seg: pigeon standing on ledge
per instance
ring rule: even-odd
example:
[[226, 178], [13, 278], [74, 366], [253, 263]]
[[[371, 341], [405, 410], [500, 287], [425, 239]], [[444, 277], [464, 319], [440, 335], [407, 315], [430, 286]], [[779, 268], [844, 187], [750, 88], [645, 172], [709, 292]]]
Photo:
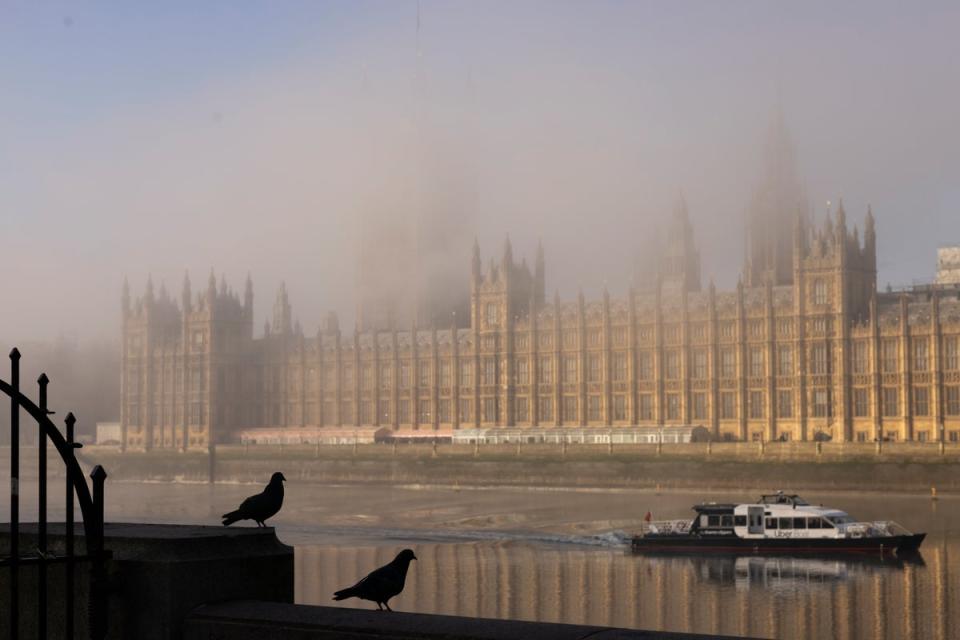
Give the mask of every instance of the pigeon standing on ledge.
[[392, 611], [388, 604], [388, 600], [402, 592], [410, 562], [417, 559], [412, 549], [404, 549], [388, 564], [375, 570], [352, 587], [335, 592], [333, 599], [338, 601], [353, 597], [376, 602], [380, 611], [385, 607], [387, 611]]
[[238, 521], [247, 519], [255, 521], [259, 527], [266, 527], [264, 521], [278, 513], [282, 506], [284, 495], [283, 483], [286, 479], [281, 472], [275, 472], [264, 490], [260, 493], [245, 499], [238, 509], [223, 515], [223, 525], [228, 526]]

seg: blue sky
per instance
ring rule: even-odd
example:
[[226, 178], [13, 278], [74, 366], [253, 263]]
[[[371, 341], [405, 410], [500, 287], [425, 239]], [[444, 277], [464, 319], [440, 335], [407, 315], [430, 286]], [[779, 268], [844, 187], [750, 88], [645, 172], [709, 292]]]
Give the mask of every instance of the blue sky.
[[[238, 286], [249, 270], [257, 288], [258, 317], [264, 318], [280, 281], [286, 279], [297, 315], [311, 332], [327, 308], [351, 317], [357, 221], [361, 215], [412, 217], [421, 209], [452, 213], [465, 238], [478, 235], [488, 257], [510, 232], [518, 253], [530, 255], [539, 237], [547, 249], [549, 286], [568, 296], [581, 286], [594, 295], [604, 283], [623, 291], [640, 240], [684, 193], [703, 253], [704, 276], [731, 287], [741, 264], [743, 211], [761, 173], [763, 134], [779, 101], [798, 148], [802, 178], [820, 216], [828, 201], [843, 196], [851, 219], [859, 221], [870, 202], [878, 218], [882, 283], [930, 279], [937, 245], [960, 240], [960, 84], [960, 7], [957, 3], [581, 2], [421, 2], [419, 35], [416, 2], [33, 3], [1, 0], [0, 15], [0, 240], [19, 278], [0, 294], [23, 301], [0, 319], [0, 336], [53, 337], [60, 333], [112, 337], [119, 327], [118, 290], [125, 274], [138, 291], [149, 272], [176, 291], [186, 269], [198, 285], [212, 267]], [[59, 312], [68, 301], [74, 312], [66, 320]]]

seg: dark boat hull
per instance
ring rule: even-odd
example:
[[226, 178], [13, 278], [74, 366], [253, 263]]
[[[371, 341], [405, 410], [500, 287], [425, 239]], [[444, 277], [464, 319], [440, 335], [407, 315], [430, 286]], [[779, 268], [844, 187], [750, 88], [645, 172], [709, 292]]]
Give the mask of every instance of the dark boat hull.
[[841, 553], [902, 553], [918, 550], [925, 537], [925, 533], [897, 536], [853, 538], [813, 538], [809, 539], [785, 538], [744, 539], [733, 536], [667, 535], [649, 535], [635, 536], [632, 540], [632, 549], [636, 552], [654, 551], [659, 552], [690, 552], [695, 551], [718, 552], [806, 554]]

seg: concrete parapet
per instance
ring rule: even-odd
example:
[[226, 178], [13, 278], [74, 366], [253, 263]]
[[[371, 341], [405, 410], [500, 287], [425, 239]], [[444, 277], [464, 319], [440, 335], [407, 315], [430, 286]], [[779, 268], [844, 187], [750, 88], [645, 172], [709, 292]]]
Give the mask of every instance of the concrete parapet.
[[[181, 637], [183, 620], [190, 611], [203, 604], [248, 599], [292, 603], [294, 595], [294, 549], [281, 543], [272, 528], [231, 528], [185, 525], [108, 523], [105, 527], [105, 548], [113, 554], [108, 563], [108, 618], [110, 638], [149, 640], [173, 640]], [[49, 637], [63, 637], [63, 595], [64, 573], [61, 565], [54, 565], [48, 572], [50, 589], [48, 617]], [[85, 630], [89, 585], [88, 564], [77, 563], [75, 608], [78, 630]], [[34, 567], [21, 567], [20, 599], [25, 612], [35, 608], [36, 572]], [[54, 554], [64, 554], [65, 528], [64, 523], [51, 523], [48, 528], [49, 547]], [[36, 545], [36, 524], [21, 524], [20, 549], [34, 549]], [[21, 618], [21, 637], [35, 637], [36, 631], [25, 626], [34, 624], [34, 616], [26, 612]], [[0, 557], [9, 547], [9, 524], [0, 525]], [[77, 552], [82, 554], [85, 547], [82, 526], [78, 524], [75, 530]], [[10, 580], [5, 571], [0, 573], [0, 592], [5, 603]], [[0, 616], [0, 637], [6, 637], [5, 616]]]
[[696, 634], [673, 633], [590, 626], [435, 615], [261, 602], [233, 602], [200, 607], [186, 619], [183, 640], [219, 640], [227, 638], [234, 640], [316, 640], [321, 639], [366, 640], [528, 640], [536, 638], [555, 640], [647, 640], [657, 638], [677, 640], [707, 637]]

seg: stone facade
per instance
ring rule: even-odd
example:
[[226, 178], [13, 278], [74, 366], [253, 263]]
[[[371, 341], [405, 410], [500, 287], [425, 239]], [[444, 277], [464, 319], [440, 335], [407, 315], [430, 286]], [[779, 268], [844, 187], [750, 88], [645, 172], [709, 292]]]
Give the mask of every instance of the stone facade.
[[545, 299], [545, 254], [538, 247], [533, 269], [515, 259], [508, 239], [499, 258], [483, 268], [478, 245], [473, 247], [469, 325], [342, 333], [333, 314], [313, 336], [293, 324], [285, 287], [278, 294], [273, 320], [259, 337], [253, 337], [253, 290], [248, 278], [243, 299], [211, 276], [205, 292], [194, 297], [186, 280], [180, 305], [148, 283], [144, 296], [132, 303], [126, 285], [123, 296], [122, 422], [124, 445], [130, 448], [200, 448], [213, 441], [230, 441], [238, 430], [253, 428], [375, 426], [410, 429], [540, 425], [553, 426], [704, 425], [719, 439], [872, 441], [876, 438], [928, 441], [960, 437], [960, 287], [933, 285], [887, 294], [876, 290], [876, 237], [872, 213], [868, 210], [862, 242], [857, 229], [849, 230], [843, 205], [816, 229], [803, 214], [796, 214], [792, 232], [792, 285], [775, 284], [775, 271], [761, 284], [719, 293], [712, 283], [700, 291], [699, 261], [683, 206], [675, 211], [660, 277], [650, 291], [631, 290], [624, 298], [613, 298], [605, 291], [597, 301]]

